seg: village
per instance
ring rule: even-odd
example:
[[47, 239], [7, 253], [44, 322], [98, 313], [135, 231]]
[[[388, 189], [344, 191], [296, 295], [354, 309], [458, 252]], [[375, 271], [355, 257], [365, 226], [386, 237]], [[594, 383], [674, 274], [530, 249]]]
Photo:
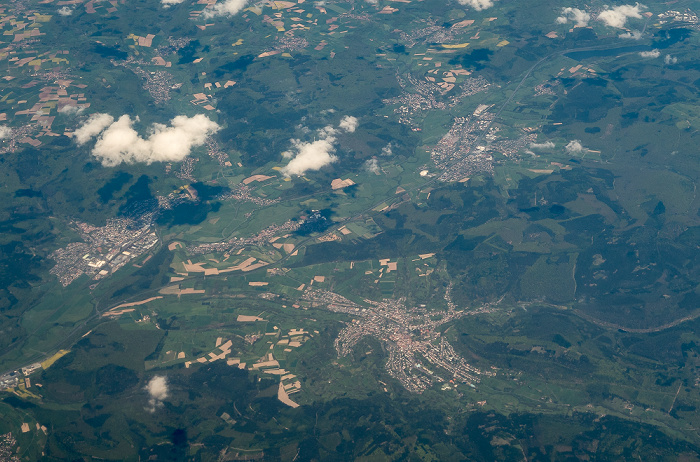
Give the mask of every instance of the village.
[[[262, 230], [254, 236], [241, 238], [234, 237], [226, 241], [188, 246], [186, 251], [190, 255], [196, 255], [214, 252], [230, 252], [241, 249], [247, 246], [255, 246], [264, 245], [274, 241], [274, 237], [284, 232], [289, 233], [296, 231], [301, 223], [289, 220], [281, 225], [273, 224]], [[290, 234], [286, 234], [281, 237], [286, 238]]]

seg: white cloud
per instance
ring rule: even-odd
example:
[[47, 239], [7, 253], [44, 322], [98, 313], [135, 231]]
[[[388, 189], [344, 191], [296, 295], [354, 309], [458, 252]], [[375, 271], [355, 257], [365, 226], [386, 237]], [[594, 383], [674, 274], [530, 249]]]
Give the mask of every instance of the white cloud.
[[12, 130], [11, 128], [4, 125], [3, 125], [1, 126], [0, 127], [0, 139], [4, 139], [9, 137], [11, 134]]
[[664, 62], [667, 66], [668, 65], [677, 63], [678, 59], [677, 57], [674, 57], [669, 54], [667, 54], [664, 58]]
[[58, 109], [58, 112], [63, 114], [72, 115], [76, 115], [80, 114], [84, 111], [84, 107], [80, 107], [71, 105], [66, 105]]
[[646, 7], [643, 5], [638, 3], [634, 5], [621, 5], [605, 10], [598, 15], [598, 20], [603, 21], [608, 26], [616, 28], [624, 28], [628, 18], [641, 18], [641, 9]]
[[357, 118], [352, 116], [344, 116], [339, 123], [339, 127], [349, 133], [354, 133], [357, 127], [358, 127], [359, 123]]
[[166, 8], [167, 8], [173, 5], [180, 4], [184, 2], [184, 0], [161, 0], [161, 4]]
[[571, 154], [583, 152], [584, 148], [579, 140], [571, 140], [565, 147], [566, 151]]
[[381, 154], [385, 156], [389, 156], [393, 155], [393, 146], [391, 142], [386, 145], [386, 146], [382, 148]]
[[165, 161], [172, 162], [177, 162], [182, 160], [190, 154], [192, 148], [204, 144], [208, 136], [218, 131], [220, 125], [201, 114], [192, 117], [178, 116], [172, 119], [169, 126], [162, 124], [152, 124], [148, 138], [141, 137], [133, 127], [134, 121], [127, 115], [123, 115], [116, 122], [107, 114], [95, 114], [73, 134], [79, 144], [83, 144], [93, 137], [101, 133], [92, 151], [92, 155], [101, 161], [104, 166], [110, 167], [125, 163], [129, 164], [139, 162], [148, 163]]
[[566, 7], [561, 10], [562, 16], [556, 17], [556, 22], [560, 24], [565, 24], [570, 21], [575, 22], [577, 26], [583, 27], [587, 26], [590, 19], [590, 14], [583, 10], [576, 8]]
[[189, 154], [192, 148], [204, 144], [208, 136], [216, 132], [220, 129], [219, 124], [200, 114], [190, 118], [185, 116], [178, 116], [172, 119], [170, 127], [160, 124], [155, 124], [151, 135], [148, 140], [152, 145], [152, 150], [155, 155], [164, 158], [161, 160], [174, 161], [181, 160]]
[[151, 412], [154, 412], [158, 407], [162, 406], [163, 402], [169, 395], [169, 389], [166, 377], [162, 376], [155, 376], [146, 384], [146, 389], [149, 394], [149, 404], [150, 408], [147, 409]]
[[57, 13], [62, 16], [69, 16], [73, 14], [74, 9], [69, 7], [70, 6], [63, 6], [63, 7], [57, 10]]
[[619, 38], [625, 39], [640, 40], [642, 37], [642, 32], [638, 30], [634, 30], [618, 35]]
[[379, 174], [380, 170], [377, 159], [376, 158], [372, 158], [372, 159], [367, 160], [364, 165], [366, 169], [370, 172], [375, 174]]
[[159, 401], [163, 401], [168, 397], [169, 393], [166, 377], [162, 376], [154, 376], [148, 383], [146, 388], [149, 393], [150, 397]]
[[80, 128], [76, 129], [73, 135], [79, 145], [84, 144], [95, 136], [102, 132], [106, 128], [115, 121], [110, 114], [97, 113], [90, 116], [90, 117]]
[[338, 132], [339, 131], [330, 125], [327, 125], [317, 131], [317, 136], [321, 138], [335, 137]]
[[644, 58], [657, 58], [660, 56], [660, 52], [658, 49], [654, 49], [650, 51], [645, 51], [639, 52], [639, 55]]
[[543, 143], [531, 143], [530, 146], [531, 149], [551, 149], [555, 147], [555, 144], [551, 141], [547, 141]]
[[[310, 170], [315, 171], [338, 160], [337, 156], [334, 155], [335, 149], [334, 143], [336, 139], [333, 135], [329, 137], [311, 142], [303, 142], [299, 140], [292, 140], [293, 149], [297, 153], [282, 171], [286, 176], [297, 175], [301, 175]], [[286, 157], [291, 157], [293, 153], [289, 151], [283, 154]]]
[[478, 11], [490, 8], [494, 5], [493, 0], [457, 0], [462, 5], [469, 6]]
[[203, 16], [205, 18], [210, 18], [220, 16], [232, 16], [237, 14], [246, 7], [248, 0], [225, 0], [218, 2], [211, 8], [204, 11]]
[[[338, 160], [335, 154], [338, 129], [328, 125], [318, 130], [317, 133], [320, 139], [310, 142], [306, 142], [296, 139], [290, 140], [292, 144], [291, 150], [282, 153], [284, 158], [291, 158], [291, 161], [282, 169], [282, 173], [287, 176], [297, 175], [298, 177], [308, 171], [316, 171]], [[340, 130], [350, 133], [354, 132], [358, 125], [357, 118], [350, 116], [344, 116], [340, 121], [338, 126]]]

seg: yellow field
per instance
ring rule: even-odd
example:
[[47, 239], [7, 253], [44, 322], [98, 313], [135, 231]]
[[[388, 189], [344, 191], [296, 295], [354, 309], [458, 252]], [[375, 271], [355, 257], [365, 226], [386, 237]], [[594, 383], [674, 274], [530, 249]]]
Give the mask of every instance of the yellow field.
[[48, 359], [42, 362], [41, 365], [43, 369], [47, 369], [63, 356], [70, 352], [70, 350], [59, 350], [58, 352]]
[[466, 47], [470, 44], [467, 42], [468, 43], [454, 44], [441, 44], [442, 48], [451, 49], [465, 48]]

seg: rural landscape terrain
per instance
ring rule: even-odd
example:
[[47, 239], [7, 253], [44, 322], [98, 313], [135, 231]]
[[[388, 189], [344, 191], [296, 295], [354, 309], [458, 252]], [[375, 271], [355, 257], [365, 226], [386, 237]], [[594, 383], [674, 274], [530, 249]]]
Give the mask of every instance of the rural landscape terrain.
[[700, 161], [700, 4], [690, 0], [636, 3], [482, 0], [9, 0], [0, 6], [0, 451], [0, 461], [117, 460], [287, 461], [700, 460]]

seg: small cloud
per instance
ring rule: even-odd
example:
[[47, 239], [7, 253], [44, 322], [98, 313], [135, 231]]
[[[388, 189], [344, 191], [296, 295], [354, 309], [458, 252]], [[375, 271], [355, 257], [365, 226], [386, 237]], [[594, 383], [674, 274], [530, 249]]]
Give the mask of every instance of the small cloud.
[[380, 174], [380, 170], [377, 159], [373, 158], [368, 160], [367, 160], [364, 165], [365, 169], [372, 173], [376, 174]]
[[644, 58], [657, 58], [660, 56], [660, 52], [658, 49], [654, 49], [650, 51], [645, 51], [639, 52], [639, 55]]
[[576, 8], [566, 7], [561, 10], [562, 15], [556, 18], [556, 22], [560, 24], [565, 24], [570, 21], [575, 22], [577, 26], [582, 27], [587, 26], [590, 19], [590, 14], [583, 10]]
[[146, 384], [146, 389], [149, 394], [149, 408], [146, 409], [150, 412], [155, 412], [155, 410], [163, 405], [163, 401], [169, 396], [169, 389], [166, 376], [155, 376]]
[[[302, 132], [303, 134], [307, 134], [311, 133], [311, 129], [310, 129], [302, 124], [299, 124], [294, 127], [295, 129], [296, 130]], [[305, 119], [305, 118], [306, 117], [302, 118]]]
[[129, 164], [140, 162], [148, 164], [165, 161], [170, 162], [179, 162], [189, 155], [193, 148], [204, 144], [208, 136], [218, 131], [220, 125], [201, 114], [192, 117], [182, 116], [177, 116], [171, 120], [169, 127], [163, 124], [152, 124], [148, 138], [141, 137], [133, 127], [134, 120], [125, 114], [115, 121], [109, 114], [95, 114], [81, 127], [74, 132], [74, 136], [80, 146], [101, 133], [92, 151], [92, 155], [101, 161], [103, 166], [111, 167], [124, 163]]
[[530, 146], [531, 149], [551, 149], [555, 147], [555, 144], [551, 141], [547, 141], [543, 143], [531, 143]]
[[[292, 148], [282, 153], [283, 158], [292, 159], [282, 171], [283, 175], [290, 176], [294, 175], [299, 176], [308, 171], [316, 171], [338, 160], [335, 154], [337, 135], [339, 130], [329, 125], [318, 130], [317, 135], [321, 138], [312, 142], [306, 142], [296, 139], [290, 140], [292, 144]], [[351, 116], [344, 116], [340, 121], [338, 127], [341, 130], [350, 133], [354, 132], [358, 125], [358, 119]]]
[[109, 126], [114, 120], [112, 116], [108, 114], [98, 113], [90, 116], [90, 118], [80, 127], [73, 132], [73, 137], [75, 138], [78, 145], [84, 144], [91, 139], [96, 136]]
[[334, 155], [335, 149], [334, 143], [336, 139], [333, 135], [329, 137], [311, 142], [303, 142], [299, 140], [292, 140], [292, 151], [288, 151], [282, 155], [287, 158], [294, 157], [282, 171], [285, 175], [290, 176], [295, 175], [299, 176], [310, 170], [314, 171], [319, 170], [325, 166], [337, 161], [339, 159]]
[[336, 129], [330, 125], [327, 125], [317, 131], [317, 136], [321, 138], [335, 137], [338, 132], [337, 129]]
[[359, 123], [357, 118], [352, 116], [344, 116], [339, 123], [339, 127], [349, 133], [354, 133], [357, 127], [358, 127]]
[[67, 6], [64, 6], [57, 10], [57, 13], [62, 16], [69, 16], [73, 14], [74, 9]]
[[161, 0], [161, 4], [166, 8], [167, 8], [173, 5], [180, 4], [184, 2], [184, 0]]
[[162, 376], [154, 376], [148, 383], [146, 388], [149, 393], [150, 397], [159, 401], [163, 401], [168, 397], [169, 393], [166, 377]]
[[669, 54], [666, 54], [664, 58], [664, 62], [666, 65], [675, 64], [678, 62], [678, 58], [676, 57], [674, 57]]
[[489, 8], [494, 5], [493, 0], [457, 0], [461, 5], [468, 6], [478, 11], [484, 10]]
[[81, 114], [84, 110], [84, 107], [81, 107], [69, 105], [66, 105], [58, 109], [58, 112], [63, 114], [70, 115], [77, 115]]
[[221, 16], [233, 16], [237, 14], [245, 8], [249, 0], [225, 0], [215, 3], [213, 7], [204, 11], [203, 16], [205, 18], [211, 18]]
[[619, 38], [625, 39], [640, 40], [642, 37], [642, 32], [638, 30], [634, 30], [618, 35]]
[[568, 153], [573, 154], [583, 152], [584, 148], [579, 140], [571, 140], [565, 147], [565, 149]]
[[393, 155], [393, 145], [390, 141], [387, 145], [382, 148], [381, 155], [385, 156], [389, 156]]
[[646, 7], [643, 5], [638, 3], [634, 5], [621, 5], [602, 11], [598, 16], [598, 20], [603, 21], [607, 26], [617, 28], [624, 28], [628, 18], [641, 18], [641, 10]]
[[9, 137], [11, 135], [12, 131], [13, 130], [9, 127], [4, 125], [1, 125], [0, 128], [0, 139], [4, 139]]

